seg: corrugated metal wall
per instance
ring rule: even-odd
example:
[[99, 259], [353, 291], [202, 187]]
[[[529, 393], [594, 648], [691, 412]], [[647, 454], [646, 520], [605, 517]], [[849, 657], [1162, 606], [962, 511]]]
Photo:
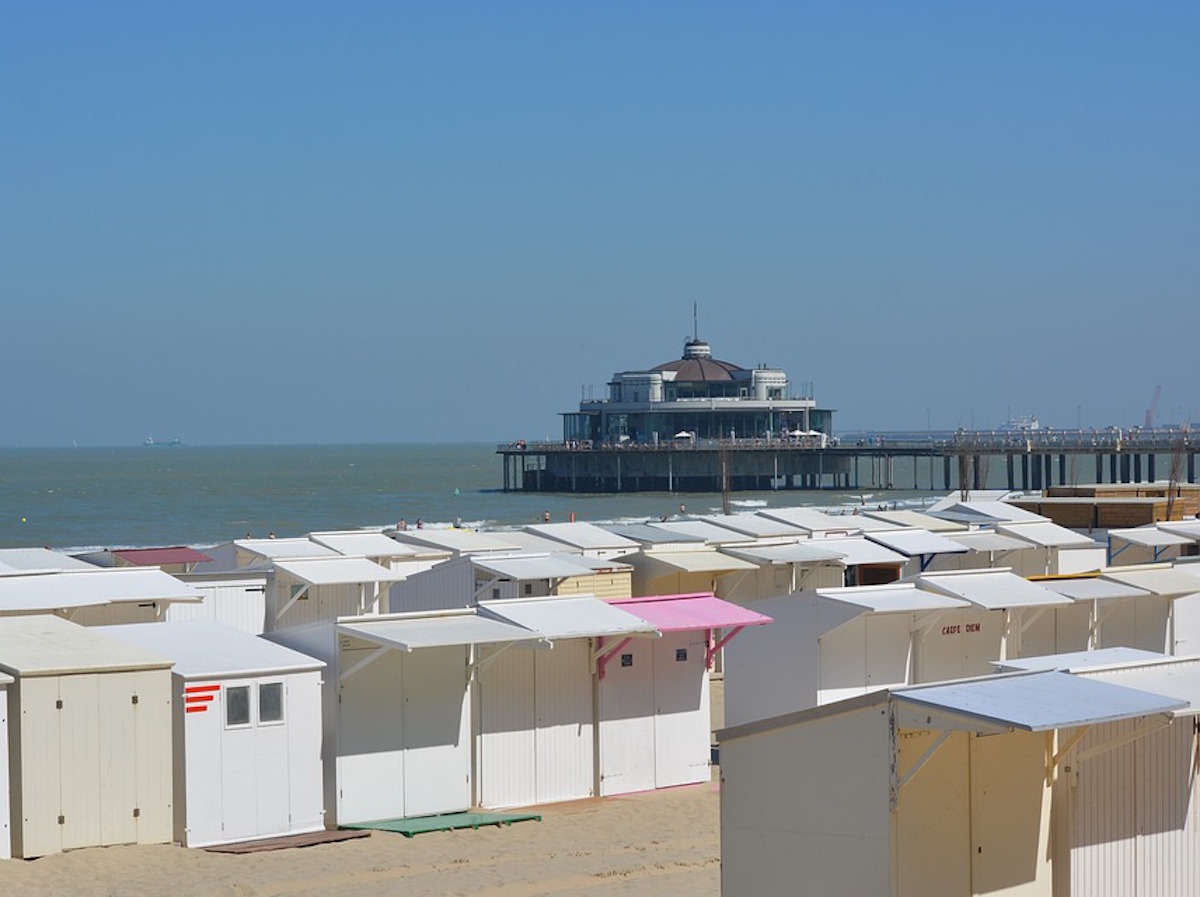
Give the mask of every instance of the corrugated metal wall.
[[600, 573], [588, 576], [570, 577], [562, 581], [554, 592], [558, 595], [593, 595], [601, 599], [632, 598], [632, 573], [627, 571], [621, 572], [614, 571], [610, 573]]
[[548, 652], [510, 648], [485, 670], [480, 679], [480, 728], [478, 739], [479, 803], [494, 809], [592, 797], [595, 792], [594, 741], [594, 708], [589, 639], [560, 640]]
[[593, 679], [590, 664], [590, 639], [572, 639], [558, 641], [551, 651], [535, 651], [536, 723], [536, 803], [542, 803], [579, 799], [595, 795]]
[[535, 750], [534, 665], [532, 652], [517, 648], [508, 648], [481, 673], [479, 681], [480, 699], [480, 728], [478, 736], [478, 802], [483, 807], [504, 808], [530, 803], [535, 795]]
[[[1131, 737], [1146, 721], [1127, 721], [1094, 727], [1071, 752], [1057, 786], [1068, 808], [1070, 863], [1070, 894], [1081, 897], [1190, 897], [1200, 892], [1200, 837], [1194, 764], [1196, 746], [1193, 721], [1185, 717], [1160, 730], [1105, 751], [1103, 744]], [[1101, 752], [1081, 761], [1073, 759], [1081, 753], [1099, 747]]]
[[265, 579], [258, 581], [247, 580], [235, 582], [217, 583], [190, 582], [192, 586], [203, 594], [203, 601], [199, 603], [173, 603], [167, 607], [166, 617], [167, 621], [213, 621], [253, 635], [258, 635], [265, 631]]

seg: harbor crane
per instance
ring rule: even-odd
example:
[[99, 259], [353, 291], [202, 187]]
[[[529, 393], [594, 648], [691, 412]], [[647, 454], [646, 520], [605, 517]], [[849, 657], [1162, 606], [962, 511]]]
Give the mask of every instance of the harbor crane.
[[1144, 428], [1149, 429], [1153, 428], [1157, 408], [1161, 394], [1162, 386], [1157, 385], [1150, 404], [1145, 413]]

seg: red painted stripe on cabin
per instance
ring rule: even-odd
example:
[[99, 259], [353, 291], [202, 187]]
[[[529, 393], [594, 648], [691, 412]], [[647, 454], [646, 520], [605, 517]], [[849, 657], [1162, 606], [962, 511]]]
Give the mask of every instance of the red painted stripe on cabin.
[[212, 692], [219, 691], [221, 686], [219, 685], [213, 685], [191, 686], [185, 687], [185, 693], [188, 694], [203, 692]]
[[188, 706], [184, 709], [186, 713], [202, 712], [206, 712], [208, 710], [208, 706], [205, 704], [200, 704], [198, 705]]
[[185, 696], [185, 704], [204, 703], [214, 701], [215, 696], [211, 694], [207, 694], [205, 695], [191, 695]]

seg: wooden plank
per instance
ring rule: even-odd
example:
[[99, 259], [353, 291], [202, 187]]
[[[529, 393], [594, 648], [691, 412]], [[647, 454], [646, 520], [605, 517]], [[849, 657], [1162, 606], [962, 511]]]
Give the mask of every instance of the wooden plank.
[[282, 849], [306, 847], [370, 836], [370, 830], [330, 830], [279, 837], [239, 842], [228, 844], [211, 846], [204, 849], [210, 852], [237, 854], [247, 854]]

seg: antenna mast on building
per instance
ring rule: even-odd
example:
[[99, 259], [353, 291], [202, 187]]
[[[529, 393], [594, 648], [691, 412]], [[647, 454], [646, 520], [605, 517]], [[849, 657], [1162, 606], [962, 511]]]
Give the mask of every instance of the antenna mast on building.
[[693, 306], [694, 330], [694, 340], [698, 342], [698, 303], [694, 301]]

